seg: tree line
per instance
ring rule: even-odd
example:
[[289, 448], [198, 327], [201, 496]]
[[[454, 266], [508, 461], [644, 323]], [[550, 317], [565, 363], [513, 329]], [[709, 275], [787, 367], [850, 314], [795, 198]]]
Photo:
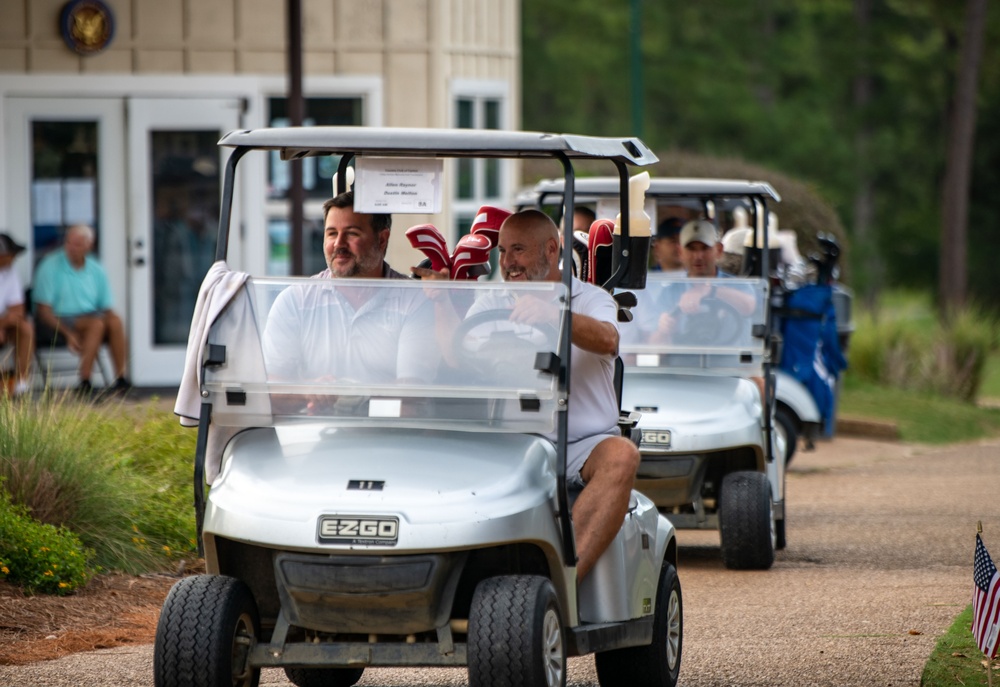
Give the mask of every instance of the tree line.
[[994, 308], [1000, 301], [1000, 280], [995, 280], [993, 247], [1000, 246], [1000, 195], [993, 192], [1000, 173], [1000, 59], [1000, 10], [987, 11], [987, 0], [708, 0], [693, 3], [677, 0], [535, 0], [523, 3], [523, 128], [607, 135], [637, 134], [656, 151], [690, 152], [757, 163], [810, 185], [835, 208], [850, 241], [852, 286], [871, 302], [883, 287], [930, 289], [953, 304], [965, 300], [964, 283], [955, 294], [955, 279], [967, 282], [969, 297]]

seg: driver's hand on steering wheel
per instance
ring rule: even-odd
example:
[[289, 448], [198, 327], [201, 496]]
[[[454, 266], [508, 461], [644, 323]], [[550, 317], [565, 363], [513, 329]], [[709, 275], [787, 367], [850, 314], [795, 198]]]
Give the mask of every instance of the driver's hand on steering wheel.
[[558, 305], [551, 301], [541, 299], [531, 295], [524, 294], [517, 298], [510, 315], [510, 321], [531, 325], [539, 325], [552, 324], [558, 320]]
[[678, 301], [678, 308], [683, 312], [687, 314], [693, 314], [699, 311], [702, 300], [710, 294], [711, 288], [709, 284], [693, 286], [682, 294]]

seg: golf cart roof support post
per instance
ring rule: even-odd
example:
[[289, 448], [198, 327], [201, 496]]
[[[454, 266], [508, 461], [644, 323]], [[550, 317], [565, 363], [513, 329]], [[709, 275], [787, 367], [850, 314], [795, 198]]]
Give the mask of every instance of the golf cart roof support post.
[[[620, 200], [620, 227], [621, 233], [620, 244], [627, 252], [629, 245], [629, 222], [630, 212], [629, 183], [630, 177], [625, 163], [619, 160], [613, 160], [618, 172], [620, 184], [619, 194]], [[627, 255], [623, 256], [615, 252], [612, 256], [612, 275], [601, 287], [610, 292], [621, 282], [629, 266], [629, 260]], [[565, 189], [570, 190], [568, 184]]]
[[250, 149], [242, 146], [234, 148], [227, 162], [224, 177], [222, 200], [220, 208], [220, 218], [215, 261], [225, 261], [227, 256], [232, 206], [235, 188], [235, 170], [239, 161]]
[[[766, 195], [757, 195], [752, 199], [760, 220], [755, 223], [755, 231], [762, 226], [762, 236], [755, 237], [755, 245], [763, 247], [760, 251], [761, 259], [761, 275], [766, 281], [768, 285], [765, 301], [770, 302], [770, 264], [769, 221]], [[765, 396], [762, 400], [766, 458], [768, 462], [774, 461], [773, 418], [775, 387], [769, 356], [765, 356], [765, 360], [763, 364], [763, 372], [765, 376], [764, 392]], [[766, 306], [764, 323], [765, 331], [764, 337], [766, 348], [770, 349], [772, 330], [771, 308]]]
[[562, 280], [567, 290], [568, 299], [565, 305], [565, 328], [559, 342], [559, 355], [561, 366], [559, 373], [559, 392], [565, 401], [557, 416], [557, 493], [560, 527], [562, 535], [563, 556], [566, 564], [575, 566], [577, 561], [574, 533], [570, 510], [566, 470], [566, 452], [568, 436], [568, 410], [570, 386], [569, 372], [571, 349], [572, 315], [571, 311], [572, 287], [572, 257], [574, 189], [575, 173], [571, 162], [565, 154], [558, 152], [556, 156], [562, 164], [567, 192], [564, 195], [562, 245]]
[[201, 406], [196, 444], [193, 481], [194, 491], [194, 503], [196, 522], [196, 536], [199, 557], [204, 558], [204, 546], [202, 537], [205, 511], [205, 470], [207, 447], [207, 436], [211, 419], [212, 404], [204, 401]]
[[337, 179], [337, 186], [334, 191], [334, 195], [339, 195], [347, 191], [347, 171], [350, 163], [355, 157], [354, 153], [344, 153], [338, 166]]

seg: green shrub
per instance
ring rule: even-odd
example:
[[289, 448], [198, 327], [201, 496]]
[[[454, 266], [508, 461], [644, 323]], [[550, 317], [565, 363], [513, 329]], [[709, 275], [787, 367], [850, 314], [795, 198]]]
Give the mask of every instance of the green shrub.
[[940, 392], [971, 402], [976, 400], [983, 382], [986, 363], [991, 353], [997, 349], [998, 324], [995, 318], [979, 308], [971, 306], [964, 309], [954, 316], [943, 331], [939, 349], [940, 362], [936, 371], [940, 375], [937, 385]]
[[87, 584], [95, 572], [88, 563], [94, 552], [85, 548], [76, 535], [65, 528], [59, 528], [33, 520], [25, 508], [12, 504], [7, 493], [0, 488], [0, 578], [22, 586], [26, 591], [65, 595]]
[[997, 338], [1000, 325], [995, 317], [975, 306], [967, 306], [944, 323], [938, 320], [928, 298], [916, 294], [896, 293], [888, 295], [875, 313], [862, 311], [857, 314], [849, 351], [849, 375], [866, 382], [900, 389], [938, 394], [974, 403], [982, 384], [986, 363], [991, 353], [997, 349]]
[[[163, 568], [169, 559], [192, 554], [194, 527], [190, 498], [190, 467], [195, 435], [188, 429], [189, 452], [183, 444], [178, 426], [170, 433], [145, 408], [135, 412], [124, 405], [88, 406], [50, 395], [36, 403], [0, 402], [0, 474], [14, 503], [25, 506], [33, 518], [47, 524], [70, 527], [94, 553], [100, 567], [136, 573]], [[183, 488], [178, 484], [183, 466], [189, 474]], [[166, 419], [170, 413], [158, 411]]]

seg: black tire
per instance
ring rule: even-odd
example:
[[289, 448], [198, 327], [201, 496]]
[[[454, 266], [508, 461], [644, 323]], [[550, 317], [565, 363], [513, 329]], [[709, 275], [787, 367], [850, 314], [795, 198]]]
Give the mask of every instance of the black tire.
[[676, 570], [672, 564], [665, 561], [662, 567], [658, 585], [652, 642], [649, 646], [633, 647], [597, 653], [595, 659], [598, 680], [601, 687], [674, 687], [677, 683], [680, 668], [683, 636], [683, 611], [680, 585]]
[[182, 579], [173, 586], [164, 603], [157, 628], [154, 649], [154, 682], [157, 687], [257, 687], [261, 670], [248, 668], [248, 656], [259, 635], [259, 618], [255, 600], [246, 584], [237, 578], [215, 575], [199, 575]]
[[321, 668], [285, 667], [284, 671], [288, 680], [298, 687], [350, 687], [360, 680], [364, 672], [364, 668]]
[[478, 583], [473, 596], [469, 616], [468, 639], [468, 670], [470, 687], [498, 687], [518, 685], [524, 687], [564, 687], [566, 682], [566, 645], [558, 601], [551, 582], [542, 576], [513, 575], [488, 578]]
[[776, 424], [780, 425], [785, 434], [786, 442], [786, 447], [785, 466], [787, 467], [791, 462], [796, 452], [799, 438], [798, 424], [790, 412], [784, 408], [778, 407], [775, 412], [775, 420]]
[[774, 562], [776, 543], [776, 523], [772, 506], [770, 486], [765, 474], [751, 471], [739, 471], [727, 474], [723, 479], [720, 496], [719, 519], [722, 557], [726, 567], [732, 569], [769, 569]]

